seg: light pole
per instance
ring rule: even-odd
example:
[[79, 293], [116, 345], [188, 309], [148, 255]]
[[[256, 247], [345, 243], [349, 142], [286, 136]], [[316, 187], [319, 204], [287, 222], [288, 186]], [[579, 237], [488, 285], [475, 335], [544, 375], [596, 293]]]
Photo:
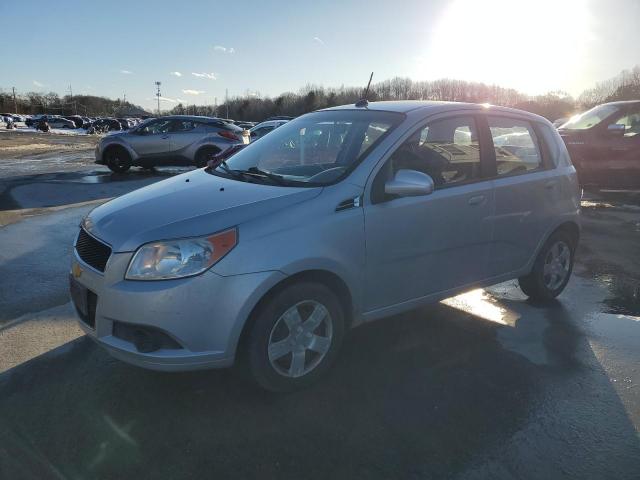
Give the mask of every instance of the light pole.
[[161, 98], [160, 87], [161, 83], [160, 81], [156, 81], [155, 84], [157, 88], [157, 94], [156, 92], [157, 100], [157, 104], [158, 116], [160, 116], [160, 96]]

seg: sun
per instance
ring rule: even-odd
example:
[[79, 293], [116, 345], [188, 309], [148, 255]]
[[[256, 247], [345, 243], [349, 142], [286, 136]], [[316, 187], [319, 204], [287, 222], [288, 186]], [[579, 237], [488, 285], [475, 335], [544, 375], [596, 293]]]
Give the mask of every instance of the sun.
[[590, 39], [590, 27], [591, 21], [587, 2], [582, 0], [537, 0], [533, 1], [511, 0], [456, 0], [448, 6], [438, 21], [414, 67], [413, 78], [420, 79], [452, 78], [489, 83], [518, 89], [525, 93], [538, 94], [570, 85], [583, 68], [588, 53], [587, 46]]

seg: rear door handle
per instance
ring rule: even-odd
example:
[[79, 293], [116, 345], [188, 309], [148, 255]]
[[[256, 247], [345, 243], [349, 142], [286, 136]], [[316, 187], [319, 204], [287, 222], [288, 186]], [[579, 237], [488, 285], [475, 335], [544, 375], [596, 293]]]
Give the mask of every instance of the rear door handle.
[[468, 199], [468, 204], [471, 205], [478, 205], [484, 202], [485, 198], [486, 198], [485, 195], [476, 195], [478, 196], [474, 196]]
[[551, 181], [547, 181], [544, 185], [545, 188], [548, 189], [554, 188], [556, 186], [557, 182], [556, 180], [549, 180]]

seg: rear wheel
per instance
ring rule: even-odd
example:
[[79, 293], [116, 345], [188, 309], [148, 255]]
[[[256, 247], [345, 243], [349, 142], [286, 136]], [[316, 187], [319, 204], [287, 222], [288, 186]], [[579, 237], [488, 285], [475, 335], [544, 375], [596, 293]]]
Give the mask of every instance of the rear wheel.
[[195, 157], [195, 163], [198, 168], [206, 167], [208, 161], [216, 154], [220, 153], [220, 149], [213, 147], [205, 147], [198, 151]]
[[105, 158], [107, 167], [112, 171], [116, 173], [123, 173], [127, 171], [131, 166], [131, 158], [128, 152], [124, 148], [118, 147], [111, 147], [105, 154]]
[[554, 299], [564, 290], [570, 278], [574, 262], [575, 242], [571, 235], [561, 231], [553, 234], [547, 241], [539, 253], [534, 263], [533, 269], [529, 275], [519, 278], [519, 284], [523, 292], [532, 299], [544, 301]]
[[246, 347], [250, 372], [254, 380], [265, 389], [273, 391], [290, 391], [306, 387], [314, 382], [327, 371], [337, 356], [344, 334], [344, 312], [338, 299], [333, 292], [323, 285], [314, 283], [302, 283], [289, 286], [277, 293], [263, 305], [249, 331]]

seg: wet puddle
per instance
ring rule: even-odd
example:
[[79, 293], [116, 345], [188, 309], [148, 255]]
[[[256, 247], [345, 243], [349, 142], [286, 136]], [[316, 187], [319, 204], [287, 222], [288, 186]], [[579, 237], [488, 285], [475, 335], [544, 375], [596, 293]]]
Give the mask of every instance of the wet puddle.
[[603, 313], [607, 313], [619, 315], [640, 316], [640, 281], [627, 277], [605, 273], [596, 275], [595, 280], [606, 287], [609, 292], [609, 296], [602, 301], [604, 306]]

